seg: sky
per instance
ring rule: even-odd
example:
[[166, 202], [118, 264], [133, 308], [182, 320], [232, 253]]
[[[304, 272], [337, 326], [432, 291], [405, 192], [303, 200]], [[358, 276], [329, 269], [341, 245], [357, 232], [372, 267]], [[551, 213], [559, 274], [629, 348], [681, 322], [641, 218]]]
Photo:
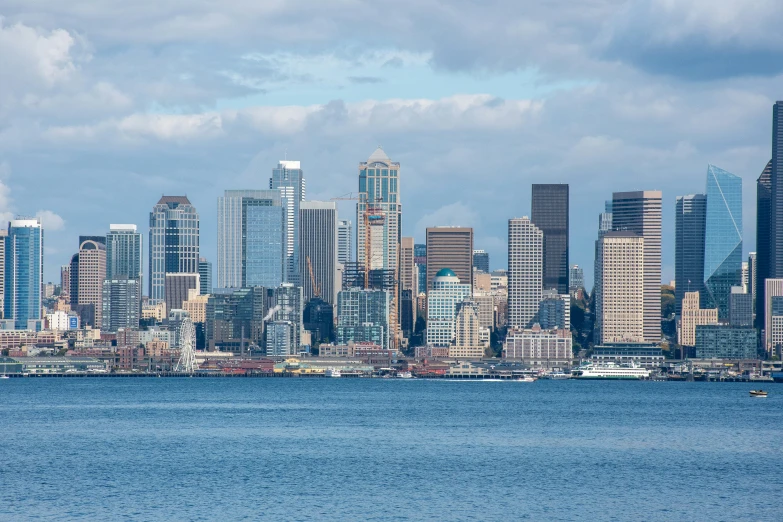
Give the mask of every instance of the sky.
[[[59, 281], [59, 269], [78, 248], [78, 235], [106, 233], [110, 223], [135, 223], [147, 234], [149, 212], [161, 195], [187, 195], [201, 214], [201, 255], [215, 261], [217, 199], [225, 189], [264, 189], [278, 159], [302, 160], [309, 199], [327, 199], [358, 191], [357, 166], [380, 145], [401, 167], [403, 234], [423, 243], [426, 226], [458, 225], [475, 227], [475, 248], [488, 250], [492, 269], [506, 267], [507, 219], [530, 214], [531, 183], [570, 183], [570, 262], [583, 266], [590, 287], [598, 214], [613, 191], [663, 190], [663, 279], [674, 279], [674, 203], [677, 195], [704, 192], [710, 162], [743, 178], [744, 251], [755, 249], [755, 181], [771, 156], [772, 104], [783, 97], [783, 6], [779, 0], [732, 1], [722, 0], [549, 0], [375, 0], [153, 0], [1, 0], [0, 5], [0, 218], [40, 216], [45, 229], [45, 280]], [[340, 217], [356, 220], [351, 202], [341, 202]]]

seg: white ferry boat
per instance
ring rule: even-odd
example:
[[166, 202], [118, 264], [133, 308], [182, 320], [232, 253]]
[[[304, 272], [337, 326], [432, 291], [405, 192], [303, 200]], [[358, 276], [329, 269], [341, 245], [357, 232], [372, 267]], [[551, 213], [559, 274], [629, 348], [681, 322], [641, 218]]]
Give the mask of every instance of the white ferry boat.
[[330, 369], [332, 368], [325, 370], [325, 375], [326, 377], [337, 378], [341, 377], [341, 371], [338, 369]]
[[413, 377], [412, 372], [408, 371], [397, 372], [397, 378], [408, 379], [414, 378]]
[[611, 363], [593, 364], [588, 364], [580, 366], [572, 371], [572, 377], [578, 379], [646, 379], [650, 377], [650, 370], [638, 367], [633, 362], [629, 365], [619, 365]]

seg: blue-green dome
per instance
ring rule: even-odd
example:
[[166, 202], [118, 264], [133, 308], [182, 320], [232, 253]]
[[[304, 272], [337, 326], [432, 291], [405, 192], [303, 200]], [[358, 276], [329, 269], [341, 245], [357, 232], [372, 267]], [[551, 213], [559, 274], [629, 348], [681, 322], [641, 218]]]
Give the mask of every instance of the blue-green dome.
[[457, 277], [456, 275], [451, 269], [447, 268], [442, 268], [444, 269], [439, 270], [436, 275], [435, 277]]

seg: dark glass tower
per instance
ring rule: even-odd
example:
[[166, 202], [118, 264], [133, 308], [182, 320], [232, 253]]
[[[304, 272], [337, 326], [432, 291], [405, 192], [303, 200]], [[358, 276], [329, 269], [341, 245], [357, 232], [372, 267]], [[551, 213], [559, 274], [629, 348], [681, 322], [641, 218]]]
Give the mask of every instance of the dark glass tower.
[[771, 213], [769, 242], [770, 254], [770, 272], [768, 277], [773, 278], [783, 277], [783, 101], [777, 101], [773, 107], [772, 146], [771, 175]]
[[769, 161], [757, 181], [757, 219], [756, 242], [756, 268], [753, 275], [756, 285], [756, 292], [755, 296], [756, 304], [756, 327], [760, 329], [765, 326], [765, 305], [764, 280], [770, 277], [771, 240], [770, 236], [771, 214], [771, 193], [772, 187], [771, 183], [772, 161]]
[[703, 298], [705, 229], [707, 197], [703, 194], [676, 197], [676, 212], [675, 225], [676, 229], [675, 248], [675, 298], [676, 312], [679, 316], [681, 312], [682, 301], [686, 292], [699, 291]]
[[569, 184], [532, 184], [531, 222], [543, 232], [543, 289], [557, 289], [559, 294], [567, 294], [569, 289], [568, 275], [569, 271]]

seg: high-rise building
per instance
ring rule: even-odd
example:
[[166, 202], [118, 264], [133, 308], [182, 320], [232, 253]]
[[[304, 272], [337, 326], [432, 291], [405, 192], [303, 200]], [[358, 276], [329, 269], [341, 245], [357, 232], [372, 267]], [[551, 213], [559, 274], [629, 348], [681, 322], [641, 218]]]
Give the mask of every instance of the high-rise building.
[[527, 216], [520, 218], [509, 219], [508, 231], [508, 324], [511, 328], [518, 329], [528, 328], [536, 321], [538, 308], [542, 293], [543, 261], [543, 233]]
[[631, 231], [644, 238], [644, 342], [656, 343], [661, 341], [661, 238], [662, 216], [662, 195], [660, 191], [636, 191], [634, 192], [617, 192], [613, 194], [612, 207], [612, 229], [618, 231]]
[[556, 289], [559, 294], [567, 294], [569, 290], [569, 184], [532, 184], [531, 221], [543, 232], [543, 289]]
[[474, 270], [479, 271], [483, 273], [489, 273], [490, 269], [489, 255], [486, 251], [482, 250], [473, 250], [473, 266]]
[[302, 338], [302, 334], [304, 327], [303, 315], [304, 307], [302, 288], [291, 283], [283, 283], [277, 287], [268, 290], [268, 298], [270, 301], [270, 309], [275, 310], [270, 320], [275, 321], [284, 321], [292, 324], [292, 335], [294, 349], [294, 353], [298, 353]]
[[266, 355], [272, 357], [296, 355], [299, 347], [294, 342], [294, 325], [289, 321], [272, 321], [266, 324]]
[[750, 270], [748, 261], [743, 261], [741, 265], [741, 286], [745, 292], [750, 293], [749, 278], [749, 270]]
[[329, 202], [310, 201], [300, 203], [299, 232], [299, 257], [303, 297], [305, 304], [314, 297], [320, 297], [329, 304], [334, 304], [336, 300], [337, 254], [338, 243], [337, 230], [337, 208], [335, 202]]
[[569, 280], [569, 292], [573, 294], [579, 290], [584, 288], [584, 272], [583, 268], [578, 265], [572, 265], [570, 269]]
[[182, 303], [188, 299], [189, 290], [200, 291], [200, 275], [195, 271], [194, 273], [167, 273], [165, 276], [165, 301], [167, 314], [173, 310], [178, 309], [182, 309]]
[[541, 328], [547, 330], [570, 330], [571, 326], [570, 321], [570, 294], [558, 294], [555, 289], [545, 289], [542, 294], [542, 298], [539, 304], [538, 318], [538, 322]]
[[4, 321], [8, 329], [29, 330], [40, 330], [42, 318], [41, 299], [43, 264], [43, 247], [44, 233], [39, 219], [17, 219], [10, 221], [7, 234], [4, 238], [5, 242], [4, 283]]
[[[5, 307], [4, 305], [5, 295], [5, 266], [6, 261], [5, 256], [5, 250], [8, 233], [8, 229], [0, 229], [0, 319], [3, 319]], [[63, 277], [62, 270], [66, 267], [61, 267], [61, 284], [62, 286]], [[61, 289], [61, 292], [67, 291]]]
[[748, 327], [738, 327], [721, 324], [697, 326], [696, 330], [695, 353], [695, 358], [718, 359], [757, 359], [758, 333], [756, 329]]
[[81, 318], [83, 325], [88, 325], [95, 329], [100, 329], [102, 324], [101, 317], [102, 313], [103, 283], [106, 278], [106, 251], [105, 240], [102, 242], [94, 238], [83, 240], [79, 247], [78, 282], [78, 305], [90, 308], [85, 308]]
[[770, 208], [769, 251], [770, 255], [769, 278], [783, 278], [783, 101], [777, 101], [773, 107], [772, 143]]
[[165, 281], [167, 273], [197, 273], [199, 256], [199, 214], [186, 196], [162, 196], [150, 214], [149, 263], [149, 298], [154, 303], [165, 301]]
[[727, 320], [729, 315], [729, 297], [732, 287], [742, 285], [741, 272], [743, 252], [742, 203], [742, 178], [709, 164], [707, 179], [707, 200], [704, 265], [704, 284], [708, 307], [718, 307], [720, 320]]
[[[777, 298], [783, 297], [783, 278], [767, 278], [765, 281], [764, 295], [765, 299], [764, 308], [764, 314], [765, 322], [764, 326], [765, 340], [764, 347], [768, 354], [772, 356], [776, 343], [773, 337], [777, 334], [783, 334], [783, 330], [777, 326], [783, 326], [783, 307], [781, 307], [780, 313], [774, 313], [773, 306]], [[777, 299], [779, 301], [783, 304], [783, 300]], [[772, 320], [777, 317], [777, 321]]]
[[427, 292], [427, 280], [426, 273], [427, 275], [426, 255], [427, 253], [426, 244], [414, 244], [414, 261], [418, 270], [418, 286], [417, 293], [421, 294]]
[[112, 279], [124, 276], [130, 279], [137, 279], [141, 282], [143, 270], [142, 257], [142, 236], [137, 230], [137, 226], [132, 224], [111, 224], [109, 232], [105, 237], [106, 253], [106, 279]]
[[467, 299], [457, 304], [457, 308], [454, 323], [454, 340], [453, 344], [449, 346], [449, 357], [456, 358], [469, 358], [476, 359], [481, 358], [484, 354], [485, 347], [480, 340], [480, 335], [481, 329], [479, 317], [480, 313], [478, 303], [471, 299]]
[[200, 278], [200, 282], [199, 295], [208, 295], [212, 293], [212, 263], [205, 258], [201, 257], [200, 256], [198, 264], [198, 271]]
[[757, 257], [756, 252], [750, 252], [748, 256], [748, 283], [747, 292], [751, 294], [753, 302], [754, 326], [755, 324], [756, 305], [757, 285], [756, 279], [757, 265]]
[[626, 342], [646, 342], [645, 333], [644, 281], [645, 271], [645, 239], [632, 231], [606, 232], [597, 242], [595, 297], [595, 344]]
[[[680, 345], [686, 348], [693, 348], [696, 344], [696, 326], [718, 324], [718, 310], [715, 308], [705, 309], [700, 307], [700, 296], [698, 291], [686, 292], [683, 297], [678, 341]], [[693, 354], [684, 353], [683, 357]]]
[[472, 286], [473, 268], [473, 229], [465, 227], [442, 226], [426, 228], [427, 291], [431, 290], [434, 279], [441, 269], [446, 268], [452, 270], [463, 283]]
[[756, 316], [756, 327], [760, 329], [765, 327], [765, 312], [766, 308], [764, 295], [765, 285], [764, 281], [772, 276], [770, 261], [771, 257], [771, 202], [772, 186], [771, 182], [772, 164], [770, 160], [757, 180], [757, 197], [756, 208], [757, 212], [756, 233], [756, 268], [753, 273], [757, 292], [755, 294]]
[[[61, 296], [68, 296], [68, 303], [70, 303], [70, 264], [60, 266]], [[7, 233], [7, 230], [0, 230], [0, 248], [4, 249], [5, 245], [5, 240], [4, 238]], [[4, 263], [5, 256], [3, 251], [0, 257], [0, 263]], [[4, 277], [0, 275], [0, 279], [4, 279]], [[3, 272], [4, 274], [4, 267]]]
[[345, 265], [345, 264], [353, 261], [353, 246], [352, 224], [350, 220], [339, 220], [337, 228], [338, 240], [338, 263]]
[[677, 316], [681, 314], [682, 301], [686, 292], [698, 292], [700, 296], [703, 292], [705, 240], [707, 197], [704, 193], [685, 196], [677, 196], [676, 201], [675, 234], [675, 308]]
[[[361, 266], [376, 269], [398, 270], [399, 256], [399, 247], [401, 235], [401, 207], [399, 180], [400, 164], [392, 161], [379, 146], [366, 161], [359, 164], [359, 200], [357, 206], [357, 261]], [[369, 246], [370, 252], [366, 252]]]
[[389, 292], [385, 290], [371, 290], [352, 288], [338, 292], [336, 340], [337, 345], [345, 345], [352, 341], [356, 343], [363, 342], [371, 342], [379, 345], [386, 349], [390, 347], [389, 320], [390, 304], [391, 300]]
[[469, 284], [463, 284], [455, 272], [448, 268], [442, 268], [436, 275], [427, 296], [427, 322], [426, 339], [427, 345], [439, 347], [447, 347], [451, 345], [455, 337], [455, 333], [457, 310], [459, 303], [470, 297], [472, 288]]
[[285, 212], [284, 237], [284, 250], [285, 268], [284, 281], [295, 284], [299, 283], [299, 270], [300, 266], [299, 255], [299, 231], [300, 203], [305, 200], [306, 190], [306, 185], [300, 161], [281, 160], [273, 171], [269, 185], [270, 189], [279, 190]]
[[753, 324], [752, 301], [752, 295], [744, 290], [746, 289], [741, 286], [733, 286], [729, 298], [729, 324], [733, 326], [742, 327], [751, 327]]
[[130, 278], [124, 274], [111, 279], [105, 279], [102, 284], [102, 298], [101, 331], [116, 333], [120, 328], [138, 330], [141, 307], [141, 281], [137, 278]]
[[[413, 296], [418, 293], [418, 272], [416, 268], [414, 252], [414, 238], [410, 237], [402, 237], [400, 248], [400, 285], [401, 305], [405, 302], [405, 308], [401, 307], [401, 312], [400, 321], [404, 336], [409, 339], [415, 328], [416, 311], [413, 305]], [[406, 292], [404, 302], [402, 299], [403, 292]]]
[[264, 338], [265, 320], [268, 313], [268, 302], [267, 289], [260, 287], [253, 287], [213, 294], [207, 299], [206, 312], [205, 334], [208, 350], [213, 351], [219, 348], [225, 351], [236, 351], [240, 352], [253, 345], [259, 349], [264, 345]]

